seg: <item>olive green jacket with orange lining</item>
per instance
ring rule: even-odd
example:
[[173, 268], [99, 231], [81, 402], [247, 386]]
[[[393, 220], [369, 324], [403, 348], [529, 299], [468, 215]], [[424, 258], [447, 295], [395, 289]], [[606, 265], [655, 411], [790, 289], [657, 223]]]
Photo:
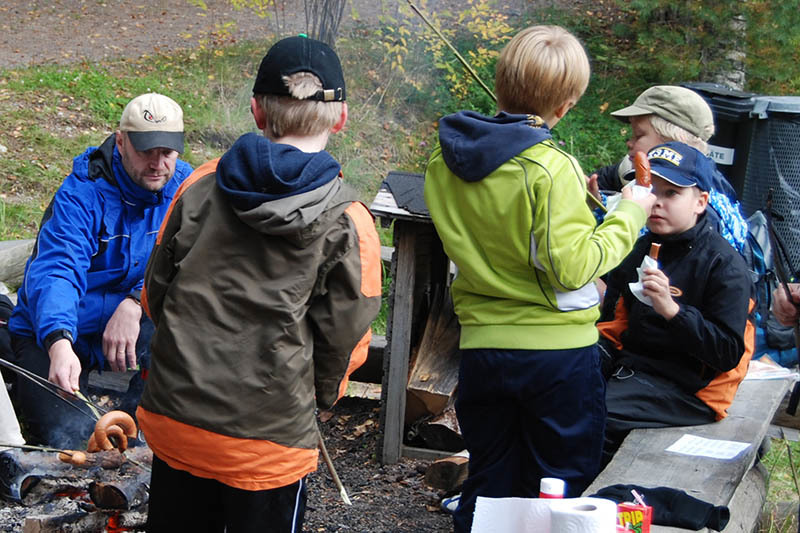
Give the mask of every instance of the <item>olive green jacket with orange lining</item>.
[[182, 186], [162, 226], [146, 274], [143, 304], [156, 325], [152, 346], [152, 364], [137, 418], [154, 453], [174, 468], [247, 490], [263, 490], [289, 485], [316, 469], [318, 457], [315, 406], [328, 409], [344, 392], [348, 375], [366, 359], [370, 336], [369, 326], [380, 308], [381, 281], [380, 246], [371, 214], [337, 178], [324, 185], [301, 194], [282, 198], [243, 212], [231, 207], [227, 196], [216, 182], [217, 160], [199, 167]]

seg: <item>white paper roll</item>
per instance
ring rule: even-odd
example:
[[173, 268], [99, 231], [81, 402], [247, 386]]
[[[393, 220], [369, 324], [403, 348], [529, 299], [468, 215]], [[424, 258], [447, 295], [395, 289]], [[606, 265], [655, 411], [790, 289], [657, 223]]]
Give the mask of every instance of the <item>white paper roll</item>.
[[597, 498], [587, 498], [562, 499], [559, 503], [552, 504], [550, 533], [615, 533], [616, 527], [617, 506], [613, 501]]

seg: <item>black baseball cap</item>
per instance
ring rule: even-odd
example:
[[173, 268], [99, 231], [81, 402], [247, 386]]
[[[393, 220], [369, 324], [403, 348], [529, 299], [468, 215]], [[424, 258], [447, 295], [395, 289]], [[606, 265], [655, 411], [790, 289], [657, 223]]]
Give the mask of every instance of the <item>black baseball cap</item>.
[[334, 50], [324, 43], [301, 35], [283, 39], [272, 46], [261, 62], [253, 88], [253, 94], [264, 94], [292, 96], [282, 77], [301, 72], [309, 72], [317, 76], [322, 84], [322, 90], [304, 99], [327, 102], [345, 101], [345, 83], [340, 61]]

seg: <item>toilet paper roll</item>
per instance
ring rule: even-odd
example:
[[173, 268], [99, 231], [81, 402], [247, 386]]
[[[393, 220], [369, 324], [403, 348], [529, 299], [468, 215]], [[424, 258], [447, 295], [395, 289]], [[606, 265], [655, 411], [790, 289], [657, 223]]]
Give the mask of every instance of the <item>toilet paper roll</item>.
[[615, 502], [599, 498], [587, 498], [575, 498], [567, 500], [563, 500], [551, 506], [551, 533], [615, 533], [617, 508]]

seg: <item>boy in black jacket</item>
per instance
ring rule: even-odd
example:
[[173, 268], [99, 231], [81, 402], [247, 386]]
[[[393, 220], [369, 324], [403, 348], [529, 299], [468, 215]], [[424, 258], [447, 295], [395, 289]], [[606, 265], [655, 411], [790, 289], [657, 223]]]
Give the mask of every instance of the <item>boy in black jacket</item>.
[[[631, 429], [704, 424], [723, 418], [746, 371], [753, 350], [754, 334], [753, 324], [748, 319], [752, 286], [747, 267], [741, 256], [714, 229], [705, 214], [714, 167], [700, 151], [681, 143], [671, 142], [654, 147], [648, 154], [653, 176], [653, 191], [658, 198], [648, 219], [649, 233], [640, 238], [631, 254], [608, 277], [608, 286], [598, 327], [606, 357], [604, 366], [612, 372], [607, 387], [607, 421], [605, 455], [607, 461]], [[637, 270], [654, 243], [660, 244], [657, 268], [644, 268], [640, 279]]]

